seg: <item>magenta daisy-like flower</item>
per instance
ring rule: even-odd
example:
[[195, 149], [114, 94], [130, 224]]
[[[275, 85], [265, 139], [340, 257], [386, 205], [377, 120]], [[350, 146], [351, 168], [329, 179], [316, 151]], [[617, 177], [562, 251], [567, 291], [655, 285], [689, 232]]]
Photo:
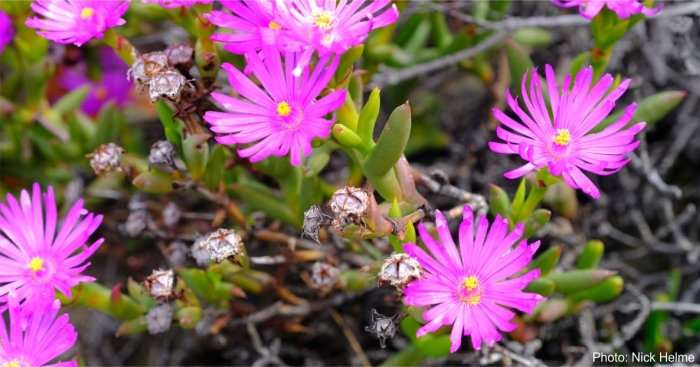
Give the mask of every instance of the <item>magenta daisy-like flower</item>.
[[6, 45], [10, 43], [14, 35], [14, 29], [12, 23], [12, 21], [8, 15], [1, 10], [0, 11], [0, 54], [2, 54]]
[[317, 50], [320, 57], [324, 57], [332, 53], [341, 54], [347, 51], [351, 47], [362, 44], [367, 37], [370, 30], [383, 27], [393, 23], [398, 19], [398, 11], [395, 4], [392, 5], [390, 0], [378, 0], [368, 1], [362, 0], [342, 1], [330, 0], [277, 0], [280, 24], [286, 31], [281, 38], [285, 48], [290, 47], [294, 50], [300, 49], [304, 50], [295, 69], [295, 75], [299, 75], [301, 68], [309, 62], [314, 51]]
[[43, 298], [37, 309], [30, 316], [24, 315], [24, 309], [20, 307], [18, 296], [10, 290], [9, 299], [9, 331], [1, 314], [0, 316], [0, 366], [9, 367], [59, 366], [63, 367], [78, 366], [74, 361], [61, 362], [49, 365], [47, 364], [73, 346], [78, 337], [72, 324], [69, 323], [69, 316], [65, 314], [55, 318], [60, 307], [60, 301], [47, 298], [37, 294], [36, 298]]
[[406, 253], [417, 259], [427, 273], [426, 277], [410, 283], [404, 291], [406, 304], [416, 306], [434, 306], [423, 313], [427, 323], [417, 331], [417, 338], [439, 329], [443, 325], [453, 325], [451, 336], [451, 353], [457, 351], [461, 345], [462, 335], [470, 335], [473, 347], [478, 350], [484, 340], [490, 347], [502, 338], [497, 328], [507, 333], [517, 327], [509, 321], [516, 315], [509, 307], [531, 314], [534, 307], [545, 298], [537, 294], [521, 292], [529, 283], [540, 276], [539, 268], [532, 270], [519, 277], [505, 280], [526, 267], [539, 246], [539, 241], [527, 246], [527, 240], [521, 241], [514, 249], [510, 250], [523, 234], [523, 224], [519, 223], [514, 230], [508, 233], [508, 221], [497, 216], [489, 231], [489, 223], [484, 215], [479, 218], [476, 235], [474, 231], [474, 217], [470, 206], [465, 206], [462, 222], [459, 229], [459, 251], [452, 239], [447, 221], [440, 212], [436, 210], [436, 224], [440, 242], [434, 240], [421, 222], [419, 228], [419, 235], [433, 256], [428, 254], [415, 244], [410, 243], [403, 246]]
[[[79, 274], [91, 264], [85, 262], [97, 249], [104, 239], [100, 239], [90, 246], [85, 245], [89, 237], [97, 228], [102, 220], [102, 216], [89, 213], [82, 207], [83, 201], [79, 200], [68, 212], [57, 234], [58, 216], [52, 186], [43, 196], [45, 207], [45, 216], [41, 198], [42, 194], [39, 184], [34, 183], [32, 196], [24, 189], [18, 202], [13, 195], [7, 194], [7, 203], [0, 203], [0, 285], [0, 301], [5, 301], [10, 290], [15, 290], [18, 300], [30, 313], [40, 301], [39, 295], [45, 295], [51, 299], [55, 297], [55, 288], [70, 298], [71, 294], [70, 288], [81, 282], [91, 282], [94, 278]], [[80, 216], [88, 215], [81, 220]]]
[[172, 9], [177, 8], [183, 6], [188, 7], [192, 6], [196, 4], [209, 4], [213, 2], [213, 0], [141, 0], [142, 3], [157, 3], [164, 7], [168, 9]]
[[209, 14], [205, 14], [204, 17], [217, 26], [234, 30], [237, 33], [223, 33], [211, 35], [211, 39], [218, 42], [226, 43], [224, 48], [229, 51], [236, 54], [244, 54], [248, 52], [262, 50], [263, 46], [261, 31], [263, 29], [281, 30], [281, 26], [275, 20], [276, 16], [274, 10], [275, 4], [271, 1], [247, 0], [232, 0], [230, 1], [221, 1], [222, 5], [230, 10], [232, 14], [221, 11], [214, 10]]
[[529, 95], [526, 86], [526, 77], [522, 83], [522, 95], [529, 114], [522, 110], [509, 91], [507, 96], [508, 104], [522, 122], [517, 122], [494, 107], [493, 114], [509, 131], [501, 126], [497, 127], [497, 136], [506, 143], [490, 142], [489, 146], [495, 153], [518, 154], [529, 163], [504, 175], [511, 179], [520, 177], [533, 170], [547, 166], [553, 176], [562, 175], [566, 183], [572, 187], [580, 189], [595, 198], [600, 197], [600, 192], [582, 170], [601, 175], [607, 175], [617, 172], [628, 162], [625, 155], [638, 147], [639, 141], [634, 141], [634, 135], [643, 129], [645, 123], [641, 122], [623, 130], [632, 118], [637, 104], [631, 103], [617, 121], [600, 132], [589, 134], [612, 110], [616, 101], [627, 89], [630, 79], [623, 81], [619, 86], [608, 93], [615, 79], [608, 73], [591, 89], [593, 67], [582, 69], [576, 76], [573, 88], [569, 91], [571, 75], [567, 76], [562, 86], [560, 94], [554, 73], [550, 65], [546, 65], [546, 75], [553, 118], [551, 118], [544, 100], [536, 68], [532, 73]]
[[41, 30], [36, 32], [41, 36], [62, 44], [73, 44], [80, 46], [93, 38], [102, 38], [105, 31], [109, 28], [125, 24], [125, 20], [121, 18], [129, 6], [129, 1], [117, 0], [106, 1], [94, 0], [87, 1], [69, 0], [35, 0], [31, 5], [32, 9], [45, 19], [35, 17], [28, 19], [25, 24], [29, 27]]
[[663, 7], [663, 3], [655, 10], [648, 8], [637, 0], [552, 0], [557, 6], [564, 7], [579, 7], [579, 11], [581, 15], [588, 19], [594, 18], [602, 9], [605, 5], [609, 9], [614, 12], [622, 19], [626, 19], [633, 15], [641, 13], [647, 16], [653, 15], [659, 12]]
[[205, 120], [212, 125], [212, 131], [229, 135], [217, 136], [217, 141], [222, 144], [254, 144], [237, 152], [243, 157], [250, 157], [251, 161], [256, 162], [271, 155], [282, 156], [290, 154], [292, 165], [300, 165], [302, 157], [308, 156], [312, 149], [311, 143], [314, 138], [326, 138], [330, 133], [336, 116], [329, 120], [324, 117], [340, 107], [345, 100], [346, 90], [335, 91], [317, 100], [320, 93], [335, 73], [340, 57], [334, 57], [331, 62], [329, 57], [321, 58], [312, 72], [307, 65], [299, 78], [292, 76], [292, 70], [298, 59], [298, 53], [285, 52], [283, 65], [279, 50], [269, 46], [264, 46], [263, 52], [264, 61], [256, 52], [250, 52], [245, 55], [249, 67], [263, 86], [263, 91], [232, 65], [226, 63], [221, 66], [228, 72], [230, 84], [234, 89], [251, 102], [244, 101], [215, 92], [211, 94], [228, 112], [207, 111], [204, 116]]
[[61, 76], [59, 80], [60, 85], [68, 90], [73, 90], [88, 84], [91, 86], [90, 91], [80, 108], [86, 113], [92, 115], [96, 115], [105, 104], [110, 101], [115, 101], [116, 106], [121, 107], [128, 103], [132, 98], [133, 83], [127, 80], [125, 76], [129, 67], [111, 48], [104, 47], [100, 49], [100, 62], [102, 69], [102, 73], [101, 80], [97, 81], [91, 80], [87, 74], [87, 64], [84, 62], [80, 63], [74, 67], [66, 70]]

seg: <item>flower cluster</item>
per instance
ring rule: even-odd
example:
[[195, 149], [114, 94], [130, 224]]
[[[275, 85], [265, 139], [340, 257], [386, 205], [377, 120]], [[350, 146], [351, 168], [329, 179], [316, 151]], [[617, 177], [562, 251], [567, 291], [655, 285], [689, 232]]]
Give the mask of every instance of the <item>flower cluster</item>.
[[594, 18], [603, 8], [605, 5], [609, 9], [614, 12], [622, 19], [626, 19], [635, 14], [642, 14], [648, 16], [656, 14], [665, 6], [662, 4], [656, 9], [654, 10], [647, 7], [638, 0], [552, 0], [552, 2], [561, 7], [579, 7], [579, 11], [581, 15], [588, 19]]
[[178, 8], [182, 6], [192, 6], [196, 4], [209, 4], [213, 2], [213, 0], [141, 0], [142, 3], [157, 3], [162, 6], [168, 9], [173, 9]]
[[[292, 165], [300, 165], [303, 158], [311, 153], [314, 138], [325, 138], [330, 134], [334, 119], [328, 120], [325, 116], [342, 106], [346, 97], [345, 90], [337, 90], [319, 99], [321, 92], [331, 80], [338, 66], [339, 56], [351, 47], [363, 43], [371, 29], [385, 26], [398, 20], [398, 10], [387, 0], [367, 2], [360, 0], [335, 2], [323, 0], [266, 1], [244, 1], [234, 0], [221, 3], [232, 12], [213, 11], [204, 16], [214, 24], [235, 30], [235, 34], [214, 34], [212, 40], [227, 43], [225, 48], [233, 53], [244, 54], [247, 62], [246, 72], [252, 72], [262, 85], [263, 91], [231, 64], [224, 64], [232, 87], [250, 103], [218, 93], [211, 94], [228, 112], [207, 112], [204, 119], [211, 124], [214, 132], [229, 134], [217, 137], [218, 142], [224, 144], [253, 144], [238, 151], [244, 157], [249, 157], [255, 162], [270, 156], [285, 156], [290, 153]], [[310, 62], [316, 52], [318, 60], [312, 68]]]
[[[89, 282], [95, 279], [81, 274], [90, 264], [87, 260], [97, 249], [103, 240], [98, 240], [91, 246], [85, 245], [88, 239], [102, 221], [102, 216], [89, 213], [84, 209], [82, 199], [75, 203], [59, 227], [58, 214], [53, 190], [50, 186], [47, 193], [42, 194], [39, 184], [34, 184], [31, 196], [25, 189], [21, 192], [19, 200], [8, 193], [6, 203], [0, 203], [0, 285], [0, 309], [10, 309], [10, 334], [6, 332], [5, 324], [0, 316], [0, 366], [34, 366], [43, 365], [71, 347], [77, 337], [65, 314], [53, 322], [60, 304], [55, 298], [55, 289], [71, 298], [71, 287], [81, 282]], [[75, 365], [73, 362], [61, 365]]]
[[522, 110], [509, 91], [507, 96], [508, 104], [522, 122], [517, 122], [498, 109], [493, 109], [494, 116], [510, 130], [498, 126], [497, 135], [504, 143], [490, 141], [489, 146], [495, 153], [518, 154], [529, 163], [504, 175], [509, 178], [518, 178], [535, 169], [548, 167], [553, 176], [562, 176], [567, 184], [574, 188], [579, 188], [596, 199], [600, 196], [599, 190], [581, 170], [585, 170], [600, 175], [607, 175], [617, 172], [629, 161], [625, 156], [639, 145], [639, 141], [634, 141], [634, 135], [643, 129], [645, 123], [641, 122], [624, 129], [631, 122], [637, 103], [632, 103], [618, 120], [599, 133], [588, 134], [612, 111], [616, 100], [625, 92], [630, 82], [628, 78], [610, 92], [614, 79], [610, 74], [605, 74], [591, 90], [593, 67], [585, 68], [578, 73], [570, 89], [571, 75], [567, 76], [561, 88], [561, 96], [552, 67], [546, 64], [546, 77], [552, 114], [550, 118], [536, 69], [532, 73], [529, 94], [526, 85], [526, 76], [522, 82], [522, 96], [529, 114]]
[[454, 324], [451, 335], [451, 353], [459, 349], [463, 335], [470, 335], [473, 347], [478, 350], [484, 340], [490, 347], [502, 338], [499, 330], [506, 332], [514, 330], [517, 326], [510, 321], [516, 314], [503, 306], [529, 313], [545, 298], [537, 294], [521, 292], [529, 283], [541, 275], [538, 268], [517, 277], [505, 280], [522, 270], [529, 262], [539, 246], [539, 241], [527, 246], [527, 240], [519, 241], [523, 234], [524, 227], [521, 222], [508, 234], [508, 220], [497, 216], [489, 230], [489, 221], [483, 215], [475, 222], [471, 207], [465, 206], [459, 232], [459, 249], [455, 246], [445, 217], [436, 210], [436, 225], [440, 242], [434, 240], [421, 222], [419, 226], [420, 237], [432, 255], [427, 253], [414, 243], [403, 245], [405, 252], [417, 260], [428, 275], [409, 284], [404, 291], [406, 304], [416, 306], [434, 306], [423, 313], [427, 323], [417, 331], [417, 338], [439, 329], [443, 325]]
[[35, 17], [26, 20], [27, 27], [38, 29], [37, 34], [59, 43], [66, 44], [72, 43], [79, 46], [94, 38], [102, 38], [105, 31], [112, 27], [125, 24], [125, 20], [121, 18], [129, 6], [129, 1], [96, 1], [85, 1], [67, 0], [63, 1], [43, 0], [36, 0], [30, 5], [33, 10], [44, 17], [44, 19]]

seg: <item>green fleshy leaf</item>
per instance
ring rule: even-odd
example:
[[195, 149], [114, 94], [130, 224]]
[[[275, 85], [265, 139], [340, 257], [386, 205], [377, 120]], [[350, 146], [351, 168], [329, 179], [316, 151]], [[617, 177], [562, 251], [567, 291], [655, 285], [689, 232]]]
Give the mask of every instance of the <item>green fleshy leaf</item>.
[[499, 215], [504, 218], [508, 218], [511, 208], [510, 199], [507, 193], [503, 189], [496, 185], [490, 184], [490, 197], [489, 201], [491, 214], [495, 216]]
[[607, 279], [615, 275], [615, 271], [596, 269], [587, 269], [585, 270], [574, 270], [550, 274], [548, 278], [554, 282], [556, 286], [555, 291], [559, 293], [569, 294], [591, 288], [598, 285]]
[[182, 148], [184, 159], [189, 173], [193, 181], [198, 181], [206, 171], [207, 163], [209, 156], [209, 147], [206, 141], [212, 136], [208, 134], [196, 134], [190, 136], [182, 142]]
[[373, 147], [374, 143], [373, 135], [380, 108], [380, 88], [376, 87], [371, 93], [367, 102], [360, 112], [358, 123], [357, 132], [363, 142], [367, 142], [369, 147]]
[[132, 182], [134, 186], [147, 193], [158, 194], [166, 194], [173, 191], [172, 183], [173, 181], [172, 177], [154, 168], [152, 171], [139, 174]]
[[550, 280], [543, 278], [539, 278], [530, 282], [527, 287], [523, 289], [523, 292], [534, 293], [547, 297], [552, 294], [555, 288], [555, 284]]
[[64, 116], [70, 112], [80, 107], [84, 101], [86, 99], [91, 87], [90, 85], [85, 85], [71, 91], [59, 99], [51, 108], [60, 116]]
[[580, 302], [586, 300], [588, 300], [601, 303], [610, 301], [616, 298], [622, 291], [624, 287], [624, 280], [619, 276], [612, 276], [598, 285], [588, 289], [570, 294], [569, 297], [575, 302]]
[[604, 249], [604, 245], [601, 241], [597, 240], [590, 240], [586, 245], [583, 251], [577, 260], [577, 269], [593, 269], [597, 267], [603, 255]]
[[396, 164], [403, 154], [410, 135], [411, 123], [411, 112], [408, 102], [395, 109], [389, 118], [376, 145], [369, 154], [364, 164], [364, 173], [369, 173], [373, 176], [380, 176], [386, 174]]
[[547, 276], [555, 267], [558, 263], [561, 255], [562, 250], [562, 246], [555, 246], [550, 248], [535, 259], [528, 265], [528, 270], [536, 269], [540, 269], [540, 276], [543, 277]]

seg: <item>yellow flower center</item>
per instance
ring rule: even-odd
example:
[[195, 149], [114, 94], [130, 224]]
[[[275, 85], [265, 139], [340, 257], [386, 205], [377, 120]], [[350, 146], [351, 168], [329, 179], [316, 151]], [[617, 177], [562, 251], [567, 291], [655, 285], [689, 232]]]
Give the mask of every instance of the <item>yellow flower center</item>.
[[4, 364], [3, 367], [21, 367], [17, 361], [15, 360]]
[[553, 137], [552, 136], [552, 141], [556, 144], [561, 146], [565, 146], [569, 144], [571, 141], [571, 137], [568, 129], [558, 129], [557, 131], [557, 135]]
[[45, 270], [43, 266], [44, 265], [44, 261], [42, 258], [38, 257], [34, 257], [31, 261], [28, 267], [31, 271], [35, 273], [40, 270]]
[[281, 29], [282, 27], [280, 25], [273, 21], [270, 21], [268, 26], [270, 27], [268, 28], [275, 29]]
[[314, 16], [314, 21], [315, 25], [319, 28], [322, 28], [327, 30], [331, 28], [331, 24], [334, 20], [334, 16], [330, 13], [325, 11], [323, 11]]
[[90, 7], [86, 7], [81, 11], [81, 15], [82, 19], [86, 19], [93, 16], [95, 11], [94, 10], [94, 9]]
[[292, 108], [288, 103], [283, 101], [284, 102], [279, 103], [277, 107], [277, 111], [280, 117], [286, 117], [291, 114]]
[[464, 278], [457, 288], [456, 293], [459, 300], [465, 304], [474, 305], [478, 305], [482, 296], [482, 291], [479, 285], [478, 280], [476, 276], [471, 276]]
[[478, 284], [477, 278], [475, 276], [472, 276], [465, 278], [463, 282], [463, 286], [467, 288], [470, 291], [472, 291]]

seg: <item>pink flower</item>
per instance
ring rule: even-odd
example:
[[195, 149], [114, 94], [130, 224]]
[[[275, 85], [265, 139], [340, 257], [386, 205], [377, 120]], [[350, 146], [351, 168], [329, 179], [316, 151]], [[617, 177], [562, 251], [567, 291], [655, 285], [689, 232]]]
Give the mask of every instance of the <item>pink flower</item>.
[[649, 9], [637, 0], [552, 0], [555, 5], [562, 7], [573, 7], [578, 6], [581, 15], [588, 19], [594, 18], [602, 9], [606, 5], [612, 11], [616, 13], [622, 19], [626, 19], [633, 15], [641, 13], [647, 16], [653, 15], [662, 10], [664, 5], [662, 4], [655, 10]]
[[1, 10], [0, 11], [0, 54], [2, 54], [6, 45], [11, 42], [14, 35], [14, 29], [12, 23], [12, 21], [8, 15]]
[[[60, 301], [44, 298], [34, 313], [26, 319], [25, 310], [19, 306], [19, 300], [13, 290], [9, 292], [9, 334], [3, 316], [0, 314], [0, 366], [11, 367], [49, 366], [73, 367], [78, 365], [75, 361], [70, 361], [47, 365], [51, 361], [72, 347], [77, 339], [77, 335], [72, 324], [69, 324], [69, 316], [65, 314], [55, 318], [60, 307]], [[38, 293], [33, 297], [42, 298]]]
[[294, 75], [299, 75], [303, 66], [307, 65], [314, 51], [317, 50], [320, 57], [325, 57], [332, 53], [341, 54], [346, 52], [349, 48], [364, 43], [370, 30], [383, 27], [393, 23], [398, 19], [398, 11], [396, 5], [392, 5], [390, 0], [375, 0], [367, 2], [363, 0], [342, 1], [330, 0], [277, 0], [279, 17], [281, 27], [287, 31], [280, 36], [283, 49], [303, 50], [294, 71]]
[[418, 329], [416, 337], [420, 337], [435, 331], [444, 325], [454, 324], [451, 334], [451, 353], [457, 351], [461, 344], [462, 334], [471, 336], [472, 346], [478, 350], [484, 340], [490, 347], [502, 338], [497, 328], [505, 332], [513, 331], [517, 326], [509, 322], [516, 314], [507, 307], [529, 313], [545, 298], [537, 294], [521, 292], [529, 283], [540, 276], [539, 268], [532, 270], [519, 277], [506, 280], [524, 268], [529, 262], [539, 246], [539, 241], [527, 246], [527, 240], [521, 241], [513, 250], [508, 251], [522, 237], [524, 225], [520, 223], [508, 234], [508, 221], [497, 216], [490, 230], [488, 220], [483, 215], [479, 219], [476, 235], [474, 235], [474, 219], [471, 207], [465, 206], [459, 232], [459, 253], [451, 236], [448, 224], [440, 212], [436, 210], [436, 225], [441, 243], [434, 240], [421, 222], [419, 226], [419, 235], [433, 256], [429, 255], [412, 242], [403, 246], [407, 254], [416, 258], [427, 273], [427, 277], [410, 283], [404, 291], [406, 304], [416, 306], [436, 305], [423, 313], [427, 324]]
[[281, 26], [275, 21], [274, 3], [270, 1], [246, 0], [235, 0], [225, 1], [221, 1], [222, 5], [230, 10], [232, 14], [221, 11], [214, 10], [210, 13], [203, 16], [212, 23], [220, 27], [232, 29], [237, 33], [225, 33], [215, 34], [211, 36], [212, 40], [219, 42], [228, 43], [223, 47], [229, 51], [236, 54], [244, 54], [248, 52], [262, 50], [263, 44], [260, 29], [268, 29], [279, 30]]
[[220, 144], [254, 144], [237, 152], [243, 157], [250, 157], [254, 163], [271, 155], [284, 156], [291, 153], [291, 164], [301, 165], [301, 158], [310, 155], [312, 148], [311, 143], [314, 138], [325, 138], [330, 134], [335, 118], [328, 120], [324, 116], [337, 109], [345, 102], [346, 90], [335, 91], [324, 97], [316, 100], [322, 90], [333, 76], [338, 66], [339, 57], [334, 57], [329, 66], [330, 57], [321, 58], [312, 72], [308, 65], [304, 68], [301, 78], [295, 78], [292, 74], [293, 65], [296, 65], [299, 55], [291, 52], [284, 53], [284, 66], [278, 50], [267, 45], [263, 49], [264, 62], [253, 50], [245, 55], [249, 67], [263, 86], [264, 91], [259, 88], [241, 72], [227, 62], [221, 66], [228, 72], [230, 82], [233, 88], [250, 102], [243, 101], [215, 92], [211, 94], [228, 112], [206, 111], [204, 119], [212, 125], [211, 131], [228, 134], [215, 137]]
[[46, 19], [35, 17], [28, 19], [25, 24], [31, 28], [46, 30], [36, 32], [41, 36], [65, 45], [71, 43], [80, 46], [95, 37], [102, 38], [103, 32], [112, 27], [123, 25], [126, 21], [120, 17], [126, 12], [130, 1], [105, 1], [93, 0], [89, 1], [67, 0], [37, 0], [31, 3], [32, 9]]
[[142, 3], [157, 3], [164, 7], [168, 9], [173, 9], [178, 8], [182, 6], [188, 7], [192, 6], [196, 4], [209, 4], [213, 2], [213, 0], [141, 0]]
[[[70, 298], [71, 294], [70, 288], [81, 282], [91, 282], [94, 278], [79, 274], [91, 264], [85, 262], [97, 249], [104, 239], [100, 239], [89, 247], [84, 244], [102, 221], [102, 216], [89, 213], [82, 207], [84, 201], [80, 200], [69, 210], [57, 234], [57, 210], [52, 187], [43, 196], [45, 204], [45, 218], [42, 212], [41, 191], [39, 184], [34, 183], [32, 197], [25, 189], [21, 193], [19, 203], [13, 195], [7, 194], [7, 203], [0, 203], [0, 285], [0, 301], [5, 300], [10, 290], [16, 290], [18, 300], [29, 313], [36, 308], [40, 301], [38, 295], [44, 294], [52, 300], [55, 295], [54, 287]], [[83, 220], [79, 220], [80, 216], [88, 214]]]
[[612, 111], [616, 101], [628, 87], [630, 80], [625, 80], [616, 88], [608, 93], [613, 83], [613, 77], [608, 73], [590, 90], [593, 74], [592, 66], [581, 70], [576, 77], [573, 88], [569, 91], [571, 75], [566, 76], [560, 94], [551, 65], [546, 65], [546, 76], [553, 115], [552, 120], [545, 104], [536, 68], [532, 73], [529, 96], [526, 87], [527, 78], [523, 78], [522, 93], [529, 115], [522, 110], [508, 91], [508, 104], [523, 122], [517, 122], [494, 107], [493, 112], [498, 121], [513, 131], [506, 130], [501, 125], [497, 129], [497, 135], [504, 143], [490, 142], [489, 146], [494, 152], [506, 154], [518, 154], [529, 163], [504, 175], [511, 179], [520, 177], [533, 170], [548, 166], [551, 174], [557, 176], [562, 175], [566, 183], [574, 188], [579, 188], [596, 199], [601, 196], [599, 190], [581, 170], [585, 170], [600, 175], [609, 175], [618, 171], [630, 160], [624, 157], [638, 146], [639, 141], [634, 141], [634, 135], [643, 129], [645, 122], [636, 124], [625, 130], [621, 130], [630, 122], [637, 104], [632, 103], [617, 121], [599, 133], [587, 134]]
[[80, 108], [86, 113], [92, 115], [96, 115], [107, 102], [114, 100], [117, 107], [121, 107], [128, 103], [132, 98], [133, 85], [125, 76], [129, 67], [111, 48], [104, 47], [100, 49], [100, 61], [102, 73], [101, 79], [98, 81], [91, 80], [87, 74], [87, 64], [84, 62], [80, 63], [74, 67], [66, 70], [61, 76], [59, 80], [60, 85], [68, 90], [73, 90], [88, 84], [91, 86], [90, 91]]

